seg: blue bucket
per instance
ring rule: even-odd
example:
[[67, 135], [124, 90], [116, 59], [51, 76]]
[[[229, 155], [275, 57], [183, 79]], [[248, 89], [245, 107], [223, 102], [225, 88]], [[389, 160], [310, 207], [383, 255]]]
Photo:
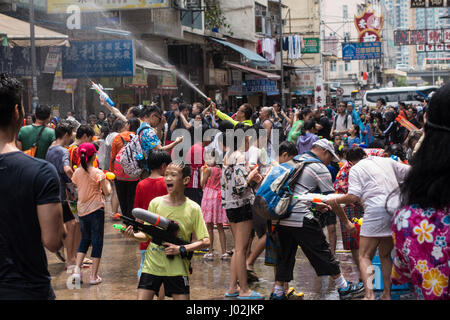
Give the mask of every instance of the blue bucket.
[[[380, 259], [377, 253], [372, 260], [372, 264], [375, 270], [374, 287], [374, 291], [383, 291], [384, 289], [384, 284], [382, 276]], [[391, 291], [405, 291], [410, 290], [410, 285], [411, 284], [407, 283], [406, 284], [398, 285], [392, 285], [391, 287]]]

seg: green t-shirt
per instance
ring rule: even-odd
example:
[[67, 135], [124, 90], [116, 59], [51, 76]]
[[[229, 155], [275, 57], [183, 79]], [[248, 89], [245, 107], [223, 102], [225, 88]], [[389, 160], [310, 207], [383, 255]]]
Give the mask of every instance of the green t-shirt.
[[[157, 197], [150, 202], [148, 211], [155, 213], [177, 222], [179, 226], [177, 237], [187, 241], [191, 241], [191, 234], [194, 232], [198, 240], [210, 237], [209, 236], [203, 217], [200, 206], [195, 202], [187, 198], [183, 205], [176, 207], [170, 207], [164, 203], [163, 197]], [[145, 255], [145, 260], [142, 272], [158, 276], [189, 276], [189, 261], [186, 259], [181, 259], [181, 255], [175, 255], [173, 260], [166, 257], [164, 246], [160, 246], [150, 242]]]
[[297, 143], [297, 141], [299, 137], [301, 134], [301, 130], [304, 124], [304, 121], [302, 120], [297, 120], [297, 121], [293, 123], [291, 130], [289, 131], [288, 140], [290, 142]]
[[[39, 134], [43, 126], [28, 125], [21, 128], [18, 135], [18, 139], [22, 144], [22, 150], [25, 151], [31, 148], [36, 141]], [[47, 151], [52, 143], [56, 139], [55, 135], [55, 131], [53, 129], [46, 127], [41, 135], [37, 145], [38, 146], [37, 151], [35, 157], [46, 160], [45, 159]]]

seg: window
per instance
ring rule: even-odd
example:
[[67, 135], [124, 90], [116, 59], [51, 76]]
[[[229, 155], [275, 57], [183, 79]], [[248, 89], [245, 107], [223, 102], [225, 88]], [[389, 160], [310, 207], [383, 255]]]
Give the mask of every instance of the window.
[[331, 61], [330, 66], [332, 72], [336, 72], [337, 68], [336, 62], [335, 61]]
[[351, 71], [351, 63], [349, 62], [345, 62], [345, 70], [346, 72]]

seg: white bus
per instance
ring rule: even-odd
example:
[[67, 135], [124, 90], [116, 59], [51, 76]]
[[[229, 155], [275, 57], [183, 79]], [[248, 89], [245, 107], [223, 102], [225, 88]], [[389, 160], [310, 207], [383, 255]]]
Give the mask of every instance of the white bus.
[[366, 106], [372, 107], [376, 106], [377, 101], [381, 98], [385, 100], [387, 106], [397, 106], [399, 102], [403, 102], [408, 105], [409, 104], [418, 104], [419, 102], [415, 97], [420, 97], [427, 96], [431, 93], [439, 89], [439, 86], [424, 86], [422, 87], [401, 87], [383, 88], [371, 90], [366, 91], [363, 100], [363, 105]]

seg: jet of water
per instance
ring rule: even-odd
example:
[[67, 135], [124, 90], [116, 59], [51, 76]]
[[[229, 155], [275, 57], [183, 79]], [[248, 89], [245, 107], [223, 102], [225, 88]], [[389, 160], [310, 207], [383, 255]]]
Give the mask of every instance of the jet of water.
[[[147, 45], [142, 41], [138, 39], [130, 33], [132, 38], [138, 46], [142, 48], [151, 56], [157, 59], [161, 64], [165, 65], [169, 65], [168, 61], [167, 61], [162, 57], [156, 53]], [[183, 74], [179, 71], [174, 68], [173, 72], [175, 72], [178, 78], [179, 78], [200, 95], [204, 98], [208, 99], [207, 95], [205, 94], [193, 83]], [[109, 18], [106, 14], [106, 10], [100, 6], [95, 3], [90, 4], [97, 10], [106, 18]], [[112, 21], [115, 29], [119, 31], [119, 30], [123, 31], [123, 30], [116, 21]], [[127, 29], [129, 29], [127, 25], [123, 25]]]

